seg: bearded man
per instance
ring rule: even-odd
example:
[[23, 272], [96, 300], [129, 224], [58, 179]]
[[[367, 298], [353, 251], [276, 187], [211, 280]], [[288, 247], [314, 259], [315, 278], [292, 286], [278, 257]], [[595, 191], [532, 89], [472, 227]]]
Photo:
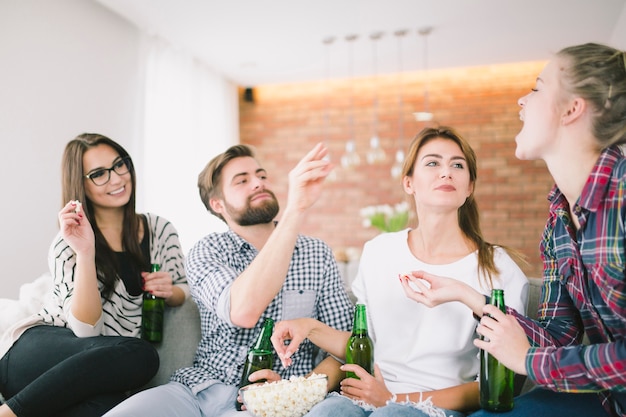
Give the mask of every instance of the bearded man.
[[[276, 321], [307, 317], [318, 319], [331, 327], [343, 330], [350, 330], [353, 307], [344, 289], [337, 265], [330, 248], [321, 240], [301, 235], [299, 231], [310, 208], [321, 194], [323, 183], [333, 166], [325, 159], [328, 150], [319, 143], [289, 173], [288, 201], [279, 221], [275, 221], [279, 207], [266, 172], [256, 159], [251, 147], [237, 144], [211, 160], [199, 175], [198, 184], [201, 199], [209, 211], [230, 226], [227, 232], [209, 234], [198, 242], [189, 252], [186, 263], [186, 273], [192, 296], [200, 310], [202, 338], [197, 350], [193, 366], [180, 369], [173, 374], [170, 383], [133, 395], [104, 416], [193, 416], [204, 417], [237, 415], [238, 389], [248, 349], [252, 346], [266, 317]], [[250, 376], [250, 382], [261, 380], [274, 381], [292, 376], [302, 376], [314, 372], [328, 375], [328, 390], [336, 389], [343, 375], [339, 369], [340, 363], [331, 356], [319, 358], [310, 342], [306, 341], [292, 357], [292, 365], [286, 369], [275, 356], [273, 369], [257, 371]]]

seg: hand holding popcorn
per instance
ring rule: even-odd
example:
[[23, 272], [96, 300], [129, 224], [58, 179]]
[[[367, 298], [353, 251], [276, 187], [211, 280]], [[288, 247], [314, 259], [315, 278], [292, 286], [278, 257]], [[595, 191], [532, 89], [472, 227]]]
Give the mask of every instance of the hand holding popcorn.
[[276, 323], [271, 339], [274, 348], [284, 367], [289, 367], [292, 363], [291, 358], [305, 338], [307, 338], [315, 324], [315, 320], [306, 318], [301, 319], [287, 320]]
[[82, 209], [82, 204], [76, 200], [72, 200], [65, 205], [59, 212], [58, 217], [61, 234], [63, 238], [78, 255], [91, 255], [95, 254], [95, 239], [92, 227], [89, 222]]

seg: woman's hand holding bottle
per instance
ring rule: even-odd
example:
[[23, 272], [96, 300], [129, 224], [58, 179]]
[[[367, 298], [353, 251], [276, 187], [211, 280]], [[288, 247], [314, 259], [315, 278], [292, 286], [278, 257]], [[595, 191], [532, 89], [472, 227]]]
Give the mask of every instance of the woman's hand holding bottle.
[[173, 283], [172, 278], [169, 272], [161, 270], [154, 272], [143, 272], [141, 273], [144, 285], [143, 290], [150, 293], [155, 296], [167, 300], [173, 295]]
[[392, 397], [392, 393], [388, 390], [386, 386], [378, 365], [374, 365], [374, 376], [370, 375], [367, 371], [360, 366], [355, 364], [346, 364], [341, 367], [343, 371], [355, 373], [358, 378], [346, 378], [341, 381], [341, 394], [346, 396], [354, 400], [361, 401], [379, 407], [384, 406]]

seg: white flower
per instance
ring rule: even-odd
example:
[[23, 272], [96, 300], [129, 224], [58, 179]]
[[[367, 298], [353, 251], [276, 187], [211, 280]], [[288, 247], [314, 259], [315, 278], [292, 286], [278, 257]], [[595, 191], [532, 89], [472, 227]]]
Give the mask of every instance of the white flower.
[[363, 219], [362, 223], [365, 228], [374, 227], [383, 232], [390, 232], [402, 230], [406, 227], [409, 216], [409, 204], [406, 202], [402, 202], [392, 206], [388, 204], [373, 206], [368, 206], [360, 209], [359, 213]]
[[409, 205], [405, 200], [404, 202], [398, 203], [394, 206], [394, 209], [396, 213], [398, 213], [407, 212], [409, 209]]
[[362, 208], [360, 211], [360, 215], [363, 217], [369, 217], [373, 216], [376, 212], [377, 211], [377, 207], [373, 206], [369, 206]]
[[388, 205], [384, 205], [378, 206], [378, 211], [383, 214], [387, 216], [392, 216], [394, 215], [394, 211], [392, 207], [391, 206], [387, 204]]

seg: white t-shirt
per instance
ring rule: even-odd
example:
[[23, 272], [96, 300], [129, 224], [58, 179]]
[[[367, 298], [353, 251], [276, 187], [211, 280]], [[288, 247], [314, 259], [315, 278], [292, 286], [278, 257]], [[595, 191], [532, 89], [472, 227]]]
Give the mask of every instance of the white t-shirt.
[[[412, 271], [423, 270], [432, 274], [453, 278], [463, 281], [483, 294], [490, 295], [491, 288], [481, 288], [478, 278], [478, 266], [477, 251], [455, 262], [444, 265], [431, 265], [420, 261], [410, 251], [407, 241], [408, 229], [400, 232], [381, 234], [364, 245], [357, 276], [351, 288], [359, 303], [365, 304], [367, 309], [369, 334], [373, 338], [375, 362], [379, 366], [387, 387], [393, 393], [421, 392], [451, 387], [476, 380], [479, 370], [479, 350], [472, 344], [477, 335], [475, 330], [478, 323], [469, 308], [460, 302], [452, 302], [429, 308], [406, 297], [398, 276]], [[524, 273], [502, 248], [496, 248], [494, 255], [495, 263], [500, 272], [500, 277], [494, 277], [494, 287], [504, 289], [505, 303], [524, 315], [528, 294], [528, 281]]]

